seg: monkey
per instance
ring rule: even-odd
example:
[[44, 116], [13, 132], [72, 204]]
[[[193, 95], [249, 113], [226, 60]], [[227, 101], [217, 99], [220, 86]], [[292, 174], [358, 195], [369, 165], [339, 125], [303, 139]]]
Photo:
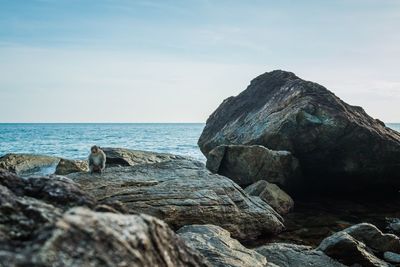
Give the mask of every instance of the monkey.
[[106, 157], [105, 153], [96, 145], [91, 147], [91, 152], [88, 159], [89, 163], [89, 171], [91, 174], [94, 173], [99, 173], [101, 174], [104, 170], [105, 169]]

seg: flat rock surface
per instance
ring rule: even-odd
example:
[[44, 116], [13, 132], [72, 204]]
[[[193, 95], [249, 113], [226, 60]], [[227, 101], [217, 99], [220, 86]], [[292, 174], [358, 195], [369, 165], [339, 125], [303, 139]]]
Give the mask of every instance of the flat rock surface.
[[154, 163], [166, 161], [174, 159], [180, 159], [184, 158], [181, 156], [165, 153], [161, 153], [145, 151], [136, 150], [121, 148], [112, 148], [107, 147], [101, 148], [105, 153], [107, 158], [106, 163], [107, 166], [132, 166], [140, 164], [149, 163]]
[[209, 261], [212, 266], [219, 267], [266, 267], [267, 261], [265, 257], [253, 250], [246, 248], [236, 240], [231, 237], [229, 232], [218, 226], [212, 225], [189, 225], [181, 228], [177, 232], [185, 241], [189, 245], [196, 249]]
[[258, 197], [250, 197], [236, 184], [228, 178], [210, 173], [201, 162], [189, 159], [175, 159], [158, 163], [135, 165], [137, 166], [107, 168], [103, 175], [92, 175], [85, 173], [75, 173], [67, 176], [81, 185], [83, 189], [90, 193], [99, 201], [119, 201], [125, 204], [130, 213], [142, 213], [149, 214], [164, 220], [175, 229], [192, 224], [211, 224], [218, 225], [229, 231], [233, 237], [243, 240], [250, 240], [262, 235], [275, 234], [283, 229], [282, 219], [273, 209]]
[[360, 107], [348, 105], [324, 87], [315, 83], [303, 80], [289, 72], [277, 70], [263, 74], [252, 80], [248, 88], [237, 96], [226, 99], [209, 118], [198, 143], [202, 151], [207, 157], [212, 149], [220, 145], [261, 145], [273, 150], [288, 150], [299, 160], [303, 173], [307, 179], [302, 188], [298, 187], [297, 190], [302, 189], [350, 191], [367, 189], [375, 194], [377, 186], [396, 192], [400, 187], [400, 133], [388, 128], [380, 121], [372, 118]]

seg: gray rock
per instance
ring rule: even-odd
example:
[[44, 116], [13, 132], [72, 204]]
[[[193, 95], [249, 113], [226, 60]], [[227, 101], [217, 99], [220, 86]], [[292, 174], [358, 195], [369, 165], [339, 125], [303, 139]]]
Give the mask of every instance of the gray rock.
[[265, 257], [253, 250], [246, 248], [237, 241], [231, 237], [229, 232], [218, 226], [210, 225], [190, 225], [182, 227], [177, 233], [185, 240], [185, 242], [200, 252], [211, 264], [211, 266], [220, 267], [266, 267], [267, 261]]
[[11, 153], [0, 157], [0, 169], [8, 170], [9, 171], [15, 173], [19, 175], [27, 176], [33, 174], [36, 172], [40, 171], [45, 168], [49, 168], [48, 174], [54, 173], [55, 168], [58, 163], [60, 159], [56, 157], [42, 155], [24, 154], [15, 154]]
[[258, 145], [251, 146], [237, 145], [222, 145], [211, 150], [207, 156], [207, 166], [212, 172], [217, 173], [230, 178], [241, 186], [247, 186], [260, 180], [266, 180], [273, 183], [277, 183], [283, 186], [288, 185], [293, 185], [300, 182], [301, 174], [298, 161], [289, 151], [274, 151]]
[[365, 267], [387, 267], [390, 265], [385, 262], [374, 255], [370, 249], [363, 243], [359, 241], [354, 238], [349, 234], [343, 231], [334, 234], [324, 239], [319, 246], [318, 249], [322, 251], [327, 255], [336, 260], [346, 265], [353, 265], [358, 264]]
[[170, 267], [179, 266], [209, 266], [204, 258], [196, 251], [185, 244], [165, 223], [150, 216], [142, 215], [125, 215], [110, 213], [98, 213], [82, 208], [75, 208], [64, 214], [56, 224], [49, 237], [33, 258], [33, 262], [45, 266], [132, 266], [143, 267], [166, 266]]
[[76, 160], [60, 159], [60, 160], [56, 168], [55, 174], [60, 175], [65, 175], [76, 172], [87, 172], [89, 171], [88, 162], [87, 160]]
[[362, 242], [368, 247], [374, 251], [377, 252], [383, 253], [387, 251], [398, 253], [400, 253], [400, 238], [392, 234], [385, 234], [380, 231], [377, 227], [371, 224], [367, 223], [361, 223], [356, 225], [355, 225], [345, 229], [342, 231], [350, 235], [357, 240]]
[[202, 163], [194, 160], [177, 158], [172, 160], [157, 163], [143, 164], [127, 167], [121, 167], [107, 168], [105, 173], [101, 175], [91, 175], [87, 173], [74, 173], [67, 176], [80, 184], [83, 189], [93, 195], [99, 201], [121, 201], [131, 213], [145, 213], [163, 219], [174, 228], [178, 229], [184, 225], [197, 224], [209, 224], [218, 225], [231, 232], [232, 236], [241, 240], [247, 240], [255, 238], [261, 235], [275, 234], [281, 231], [283, 227], [282, 218], [267, 204], [258, 197], [250, 197], [236, 184], [228, 178], [210, 173]]
[[383, 254], [385, 261], [392, 263], [396, 263], [399, 264], [400, 262], [400, 254], [391, 252], [386, 252]]
[[312, 247], [292, 244], [280, 243], [274, 243], [262, 246], [256, 249], [257, 252], [265, 256], [268, 261], [281, 267], [296, 267], [313, 266], [318, 267], [322, 266], [329, 267], [343, 267], [345, 266], [329, 257], [322, 252], [314, 249]]
[[54, 175], [39, 177], [32, 177], [23, 179], [14, 174], [4, 170], [0, 170], [0, 184], [6, 187], [18, 196], [29, 196], [43, 201], [55, 206], [61, 207], [65, 210], [70, 207], [77, 206], [82, 206], [93, 207], [95, 204], [95, 199], [86, 192], [81, 189], [79, 184], [66, 177]]
[[208, 157], [211, 150], [221, 145], [261, 145], [273, 150], [283, 150], [290, 151], [299, 160], [304, 176], [307, 180], [303, 183], [303, 187], [294, 187], [297, 191], [308, 189], [350, 191], [368, 189], [375, 194], [379, 188], [396, 191], [400, 188], [400, 133], [389, 128], [379, 121], [372, 118], [360, 107], [348, 105], [321, 85], [301, 79], [292, 73], [278, 70], [263, 74], [252, 80], [248, 88], [237, 96], [226, 99], [209, 118], [198, 143], [203, 153]]
[[134, 150], [122, 148], [101, 148], [105, 153], [107, 158], [106, 163], [107, 166], [132, 166], [140, 164], [144, 164], [155, 163], [177, 159], [182, 159], [183, 157], [176, 155], [164, 153], [161, 153], [145, 151]]
[[287, 214], [294, 207], [294, 203], [293, 199], [276, 185], [263, 180], [261, 180], [245, 188], [245, 192], [252, 196], [258, 196], [273, 208], [281, 215]]

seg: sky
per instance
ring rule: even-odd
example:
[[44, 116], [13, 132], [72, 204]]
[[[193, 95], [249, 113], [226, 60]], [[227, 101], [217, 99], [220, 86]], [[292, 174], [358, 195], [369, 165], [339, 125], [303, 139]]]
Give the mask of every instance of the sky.
[[371, 116], [387, 122], [400, 122], [400, 0], [283, 0], [279, 1], [257, 0], [79, 0], [0, 0], [0, 122], [204, 122], [223, 100], [244, 90], [252, 79], [265, 72], [281, 69], [293, 72], [300, 77], [323, 85], [350, 104], [362, 106]]

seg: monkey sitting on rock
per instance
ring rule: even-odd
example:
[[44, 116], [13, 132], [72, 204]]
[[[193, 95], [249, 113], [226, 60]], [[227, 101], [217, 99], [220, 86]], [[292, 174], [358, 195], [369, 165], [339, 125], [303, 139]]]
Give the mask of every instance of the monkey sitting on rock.
[[91, 152], [88, 159], [89, 163], [89, 171], [91, 174], [94, 173], [99, 173], [101, 174], [104, 170], [105, 169], [106, 157], [105, 153], [97, 146], [92, 146], [91, 148]]

